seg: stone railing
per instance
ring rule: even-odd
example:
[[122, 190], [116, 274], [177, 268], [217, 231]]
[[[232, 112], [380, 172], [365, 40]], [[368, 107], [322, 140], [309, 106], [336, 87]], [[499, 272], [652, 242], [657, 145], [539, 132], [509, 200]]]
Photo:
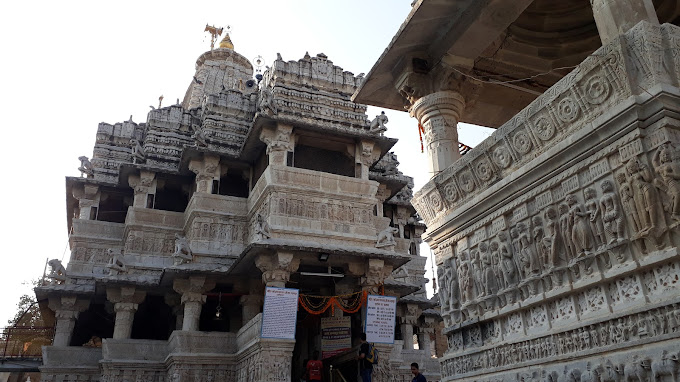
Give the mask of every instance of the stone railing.
[[89, 241], [121, 241], [123, 237], [125, 225], [121, 223], [114, 223], [101, 221], [77, 219], [73, 219], [71, 237], [79, 239], [86, 239]]
[[183, 227], [184, 219], [184, 213], [180, 212], [141, 208], [130, 207], [127, 215], [125, 224], [127, 227], [132, 226], [144, 226], [158, 228], [180, 229]]
[[259, 313], [243, 326], [238, 332], [236, 336], [236, 343], [238, 349], [244, 349], [249, 346], [249, 344], [260, 337], [261, 329], [262, 318], [262, 314]]

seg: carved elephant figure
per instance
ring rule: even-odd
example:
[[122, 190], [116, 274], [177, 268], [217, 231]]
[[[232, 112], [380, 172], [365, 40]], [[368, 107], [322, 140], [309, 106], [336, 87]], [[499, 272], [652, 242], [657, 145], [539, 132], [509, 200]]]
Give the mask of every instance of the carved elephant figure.
[[680, 352], [670, 353], [669, 355], [668, 351], [664, 350], [660, 361], [654, 362], [651, 366], [653, 377], [653, 381], [662, 381], [664, 376], [670, 376], [672, 381], [678, 381], [679, 365]]
[[605, 363], [605, 367], [600, 375], [600, 382], [618, 382], [621, 380], [622, 374], [624, 367], [623, 365], [613, 365], [609, 360]]
[[624, 381], [629, 382], [629, 381], [646, 382], [649, 380], [649, 376], [651, 368], [651, 363], [650, 359], [640, 357], [636, 355], [625, 365], [624, 372]]

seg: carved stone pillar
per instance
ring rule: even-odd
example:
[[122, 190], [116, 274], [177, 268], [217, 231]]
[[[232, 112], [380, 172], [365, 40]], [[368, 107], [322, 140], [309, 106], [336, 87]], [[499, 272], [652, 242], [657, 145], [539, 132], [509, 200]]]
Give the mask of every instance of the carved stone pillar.
[[99, 200], [100, 196], [98, 186], [87, 184], [82, 185], [74, 185], [72, 192], [73, 197], [78, 200], [78, 212], [76, 216], [78, 219], [91, 220], [96, 220], [97, 215], [96, 211], [99, 205]]
[[424, 136], [431, 171], [430, 176], [436, 175], [445, 169], [460, 157], [458, 143], [457, 125], [465, 106], [465, 97], [457, 91], [451, 90], [445, 90], [425, 95], [414, 102], [410, 109], [410, 114], [417, 118], [424, 130]]
[[80, 313], [87, 309], [89, 305], [89, 300], [80, 300], [75, 296], [70, 296], [57, 296], [49, 298], [49, 308], [55, 311], [56, 322], [55, 333], [53, 342], [53, 346], [69, 346], [73, 333], [76, 320]]
[[374, 142], [363, 140], [356, 144], [355, 149], [355, 161], [357, 168], [355, 176], [358, 178], [368, 180], [369, 178], [369, 172], [370, 166], [374, 163], [380, 153], [375, 153]]
[[107, 299], [114, 304], [114, 310], [116, 314], [115, 319], [113, 339], [126, 339], [130, 338], [134, 316], [138, 308], [139, 303], [143, 302], [146, 296], [146, 292], [137, 290], [132, 286], [124, 286], [126, 287], [114, 288], [116, 287], [107, 288]]
[[267, 144], [267, 148], [266, 152], [269, 157], [269, 165], [287, 165], [287, 154], [294, 151], [295, 143], [295, 136], [292, 132], [293, 128], [292, 126], [279, 123], [275, 128], [267, 127], [263, 129], [260, 135], [260, 140]]
[[659, 22], [652, 0], [591, 0], [591, 4], [594, 17], [603, 46], [626, 32], [641, 21], [647, 21], [658, 26]]
[[175, 279], [173, 285], [173, 289], [177, 292], [181, 294], [181, 302], [184, 307], [183, 321], [182, 330], [187, 331], [199, 331], [199, 323], [202, 306], [206, 302], [206, 297], [203, 293], [212, 289], [215, 287], [215, 282], [207, 280], [205, 276], [192, 276], [187, 279]]
[[423, 316], [423, 322], [418, 332], [419, 348], [425, 350], [426, 357], [430, 357], [432, 350], [431, 337], [435, 332], [436, 319], [432, 316]]
[[405, 313], [398, 319], [400, 320], [402, 337], [404, 344], [404, 349], [409, 350], [414, 349], [414, 344], [413, 339], [414, 331], [413, 326], [418, 324], [418, 317], [420, 314], [420, 310], [417, 305], [411, 304], [406, 304], [403, 311]]
[[376, 216], [380, 217], [384, 217], [384, 213], [383, 204], [389, 196], [390, 195], [390, 191], [385, 184], [379, 184], [378, 190], [376, 194], [377, 201], [376, 208]]
[[252, 294], [246, 295], [240, 297], [240, 303], [242, 307], [242, 322], [244, 326], [248, 322], [259, 313], [263, 305], [264, 299], [262, 294]]
[[153, 208], [155, 195], [157, 186], [157, 182], [155, 179], [155, 173], [145, 170], [141, 170], [139, 175], [130, 175], [128, 178], [128, 183], [134, 190], [134, 195], [133, 206], [139, 208]]
[[169, 293], [164, 296], [165, 303], [170, 307], [171, 307], [173, 315], [175, 315], [176, 319], [175, 330], [181, 330], [183, 326], [184, 311], [181, 302], [181, 296], [173, 293]]
[[219, 181], [222, 171], [227, 169], [221, 169], [220, 164], [220, 157], [216, 155], [205, 154], [203, 158], [191, 160], [189, 164], [189, 169], [196, 174], [196, 193], [213, 193], [213, 185], [215, 179]]
[[261, 255], [256, 259], [255, 264], [262, 272], [262, 279], [266, 286], [277, 287], [284, 288], [289, 280], [290, 278], [290, 274], [298, 269], [300, 260], [295, 258], [294, 254], [291, 252], [280, 251], [272, 255]]

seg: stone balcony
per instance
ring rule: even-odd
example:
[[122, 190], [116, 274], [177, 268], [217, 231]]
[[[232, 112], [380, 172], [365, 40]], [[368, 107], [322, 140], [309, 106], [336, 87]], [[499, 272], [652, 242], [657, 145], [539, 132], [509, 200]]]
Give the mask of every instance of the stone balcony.
[[303, 169], [281, 166], [268, 166], [254, 187], [248, 200], [251, 222], [258, 213], [268, 220], [273, 239], [283, 239], [318, 242], [334, 245], [375, 246], [376, 230], [376, 220], [373, 212], [377, 201], [375, 196], [378, 188], [378, 182]]
[[123, 241], [125, 228], [125, 224], [91, 220], [73, 219], [72, 224], [72, 231], [69, 237], [69, 241], [71, 250], [71, 255], [68, 267], [69, 274], [75, 276], [82, 274], [99, 274], [104, 272], [104, 269], [109, 260], [107, 253], [107, 249], [121, 247]]

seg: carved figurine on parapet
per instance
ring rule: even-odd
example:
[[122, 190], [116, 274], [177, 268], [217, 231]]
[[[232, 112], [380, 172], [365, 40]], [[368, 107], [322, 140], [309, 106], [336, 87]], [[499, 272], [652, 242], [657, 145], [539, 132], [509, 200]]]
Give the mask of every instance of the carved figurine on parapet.
[[133, 162], [131, 163], [135, 164], [144, 163], [146, 160], [146, 154], [139, 140], [135, 139], [131, 139], [130, 142], [132, 146], [132, 158]]
[[109, 271], [109, 276], [113, 276], [117, 275], [121, 273], [127, 273], [128, 269], [123, 259], [123, 256], [120, 249], [108, 248], [107, 252], [110, 257], [109, 263], [105, 266]]
[[52, 284], [63, 284], [66, 280], [66, 270], [62, 263], [59, 259], [52, 259], [47, 262], [50, 267], [50, 273], [46, 277], [50, 279]]
[[393, 250], [396, 243], [394, 236], [396, 234], [400, 231], [397, 227], [392, 227], [388, 226], [383, 230], [378, 233], [375, 248], [385, 248], [389, 250]]
[[383, 135], [384, 133], [387, 129], [385, 125], [388, 123], [388, 119], [383, 110], [381, 114], [376, 116], [371, 122], [369, 126], [369, 132], [378, 134]]
[[197, 146], [205, 147], [209, 146], [206, 139], [205, 130], [203, 127], [196, 125], [195, 128], [194, 132], [191, 137], [191, 138], [195, 140]]
[[268, 87], [263, 87], [260, 92], [260, 97], [259, 108], [262, 113], [270, 115], [276, 115], [278, 112], [272, 89]]
[[81, 173], [81, 177], [83, 177], [83, 175], [87, 175], [88, 178], [94, 176], [94, 170], [92, 165], [88, 157], [84, 156], [81, 156], [77, 159], [79, 159], [81, 163], [79, 168], [78, 169]]
[[173, 254], [173, 261], [176, 266], [192, 262], [193, 256], [190, 246], [185, 236], [175, 233], [175, 250]]
[[258, 213], [256, 218], [255, 231], [255, 240], [257, 241], [271, 238], [271, 236], [268, 224], [261, 214]]

